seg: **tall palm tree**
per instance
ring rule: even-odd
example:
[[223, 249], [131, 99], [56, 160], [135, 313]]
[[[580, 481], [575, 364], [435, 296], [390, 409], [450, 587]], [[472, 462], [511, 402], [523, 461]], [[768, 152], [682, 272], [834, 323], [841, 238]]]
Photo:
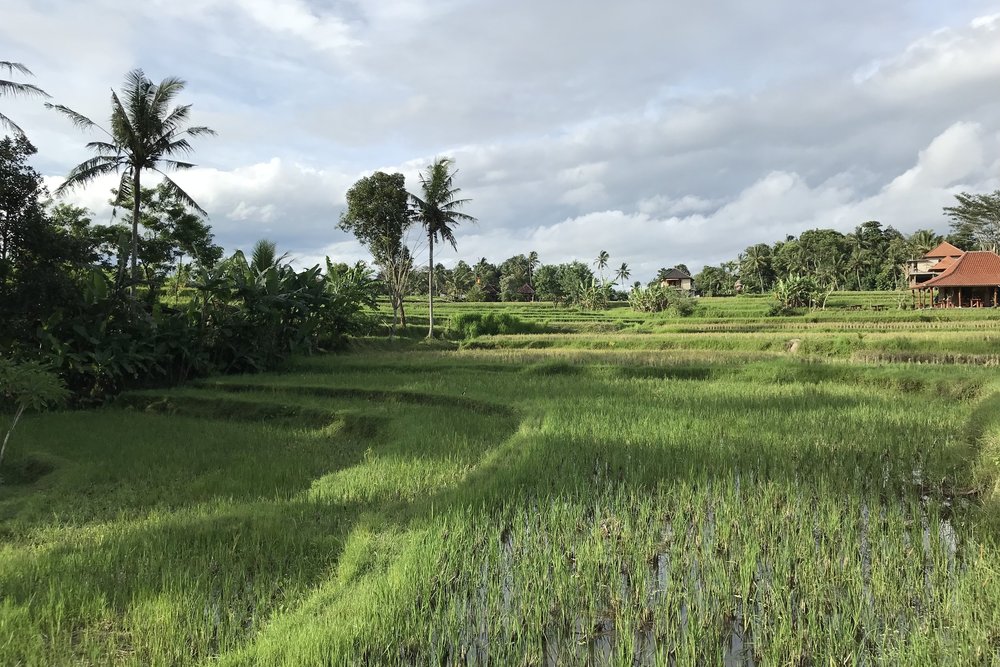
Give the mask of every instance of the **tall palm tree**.
[[[27, 96], [50, 97], [45, 91], [35, 85], [0, 79], [0, 96]], [[4, 72], [8, 75], [13, 75], [15, 72], [22, 75], [33, 76], [32, 72], [21, 63], [4, 61], [0, 61], [0, 72]], [[6, 128], [18, 135], [25, 136], [23, 130], [8, 117], [0, 112], [0, 128]]]
[[627, 263], [623, 262], [616, 272], [616, 278], [619, 283], [624, 287], [625, 282], [631, 275], [630, 270]]
[[534, 270], [540, 265], [539, 254], [535, 251], [530, 251], [527, 257], [526, 265], [527, 271], [528, 284], [533, 287], [533, 282], [532, 277]]
[[601, 250], [599, 254], [594, 263], [594, 264], [598, 269], [601, 273], [601, 278], [602, 284], [604, 281], [603, 270], [607, 267], [610, 257], [609, 253], [605, 250]]
[[205, 211], [161, 169], [178, 170], [192, 168], [193, 164], [172, 158], [193, 152], [189, 137], [216, 134], [210, 128], [201, 126], [187, 127], [191, 104], [171, 107], [171, 103], [184, 88], [185, 82], [177, 77], [166, 77], [158, 85], [149, 80], [140, 68], [127, 73], [121, 97], [112, 90], [111, 101], [110, 131], [81, 114], [61, 105], [46, 105], [68, 116], [81, 129], [98, 129], [108, 136], [109, 141], [96, 141], [86, 144], [96, 155], [73, 168], [64, 183], [57, 188], [56, 194], [88, 184], [102, 176], [121, 173], [117, 203], [131, 195], [132, 203], [131, 271], [133, 283], [137, 282], [138, 227], [141, 207], [141, 175], [144, 170], [154, 171], [162, 176], [165, 187], [186, 205], [205, 215]]
[[759, 286], [761, 293], [765, 293], [768, 287], [765, 283], [764, 272], [770, 269], [771, 261], [771, 250], [769, 245], [765, 243], [760, 243], [747, 248], [740, 261], [740, 266], [741, 272], [755, 274], [759, 282]]
[[459, 211], [470, 200], [456, 198], [461, 190], [455, 186], [453, 181], [456, 171], [450, 171], [454, 161], [449, 158], [438, 158], [420, 176], [423, 198], [410, 194], [417, 209], [417, 216], [427, 231], [429, 247], [428, 274], [429, 322], [428, 338], [432, 338], [434, 323], [433, 312], [434, 278], [433, 248], [435, 239], [449, 242], [453, 248], [457, 247], [452, 227], [461, 221], [476, 222], [475, 218]]

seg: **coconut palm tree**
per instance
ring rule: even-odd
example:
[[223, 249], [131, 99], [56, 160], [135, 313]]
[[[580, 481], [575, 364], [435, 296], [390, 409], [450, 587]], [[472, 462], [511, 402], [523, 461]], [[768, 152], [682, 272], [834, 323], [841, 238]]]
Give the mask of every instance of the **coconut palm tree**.
[[410, 194], [417, 209], [417, 216], [427, 231], [429, 252], [428, 269], [429, 327], [428, 338], [432, 338], [434, 323], [433, 312], [434, 278], [433, 248], [435, 239], [449, 242], [452, 247], [456, 249], [456, 243], [452, 227], [462, 221], [475, 222], [475, 218], [459, 211], [470, 200], [456, 198], [461, 190], [454, 186], [454, 176], [457, 171], [450, 171], [454, 161], [449, 158], [438, 158], [420, 176], [423, 198]]
[[539, 257], [537, 251], [530, 251], [527, 257], [526, 265], [527, 271], [528, 284], [533, 287], [533, 282], [532, 278], [534, 270], [540, 265]]
[[745, 252], [740, 259], [740, 267], [741, 273], [748, 274], [752, 274], [758, 279], [760, 292], [765, 294], [768, 286], [765, 282], [764, 273], [771, 270], [771, 249], [769, 245], [765, 243], [760, 243], [747, 248]]
[[[45, 91], [35, 85], [0, 79], [0, 96], [27, 96], [50, 97]], [[13, 75], [15, 72], [22, 75], [33, 76], [32, 72], [21, 63], [4, 61], [0, 61], [0, 72], [4, 72], [8, 75]], [[23, 130], [8, 117], [0, 112], [0, 128], [5, 128], [18, 135], [25, 136]]]
[[616, 272], [616, 279], [624, 288], [625, 282], [631, 275], [630, 270], [627, 263], [623, 262]]
[[204, 215], [205, 211], [162, 170], [179, 170], [194, 167], [191, 163], [174, 159], [175, 156], [190, 154], [193, 149], [188, 138], [215, 134], [214, 130], [201, 126], [187, 127], [191, 104], [170, 107], [186, 83], [177, 77], [169, 77], [156, 84], [149, 80], [140, 68], [127, 73], [121, 97], [113, 90], [111, 96], [112, 108], [108, 130], [81, 114], [61, 105], [46, 105], [68, 116], [81, 129], [98, 129], [107, 135], [108, 141], [96, 141], [86, 144], [96, 155], [73, 168], [64, 183], [57, 188], [56, 195], [74, 188], [84, 186], [105, 175], [121, 173], [116, 203], [131, 195], [133, 205], [132, 216], [131, 269], [133, 283], [137, 282], [138, 227], [141, 207], [141, 175], [146, 169], [162, 175], [164, 186], [183, 203]]
[[609, 253], [605, 250], [601, 250], [599, 254], [594, 263], [594, 264], [598, 269], [601, 273], [601, 278], [602, 284], [604, 281], [603, 270], [607, 267], [610, 257]]
[[260, 239], [254, 244], [251, 254], [251, 258], [249, 264], [249, 268], [254, 275], [258, 275], [265, 272], [269, 269], [278, 267], [288, 259], [290, 253], [277, 254], [277, 247], [276, 243], [267, 239]]
[[916, 231], [908, 237], [907, 241], [915, 256], [922, 256], [928, 252], [940, 243], [941, 237], [931, 230], [922, 229]]

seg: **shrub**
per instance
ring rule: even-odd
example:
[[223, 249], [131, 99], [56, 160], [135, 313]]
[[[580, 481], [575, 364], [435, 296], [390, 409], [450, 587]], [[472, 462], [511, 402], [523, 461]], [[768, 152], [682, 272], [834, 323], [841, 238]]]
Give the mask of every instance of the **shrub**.
[[0, 447], [0, 461], [1, 463], [11, 436], [25, 410], [37, 410], [66, 401], [69, 393], [59, 378], [52, 372], [37, 362], [17, 363], [0, 357], [0, 396], [4, 401], [12, 403], [15, 408], [14, 416], [6, 431]]
[[631, 308], [636, 311], [653, 313], [671, 310], [679, 317], [687, 317], [694, 313], [697, 308], [695, 300], [686, 293], [676, 289], [655, 283], [645, 288], [639, 287], [633, 288], [629, 294], [628, 299]]
[[456, 338], [469, 339], [486, 335], [522, 334], [535, 333], [541, 331], [541, 327], [533, 323], [525, 321], [509, 313], [478, 313], [473, 312], [460, 314], [452, 318], [449, 329]]
[[695, 299], [680, 291], [676, 291], [673, 297], [671, 305], [671, 309], [678, 317], [687, 317], [693, 314], [696, 309]]
[[791, 276], [787, 278], [778, 280], [775, 286], [774, 295], [781, 306], [788, 309], [808, 307], [818, 303], [821, 299], [821, 289], [814, 278], [806, 276]]
[[633, 288], [629, 294], [628, 300], [631, 308], [636, 311], [641, 312], [661, 312], [666, 310], [670, 306], [671, 302], [679, 293], [671, 289], [658, 284], [654, 284], [645, 288], [639, 287]]

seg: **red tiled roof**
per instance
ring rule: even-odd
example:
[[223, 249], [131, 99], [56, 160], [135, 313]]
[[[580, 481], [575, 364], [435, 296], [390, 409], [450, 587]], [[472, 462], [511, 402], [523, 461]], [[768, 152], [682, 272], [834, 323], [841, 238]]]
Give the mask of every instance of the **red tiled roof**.
[[1000, 286], [1000, 255], [990, 251], [971, 251], [964, 254], [958, 259], [940, 275], [925, 282], [918, 287]]
[[924, 255], [924, 258], [959, 257], [963, 255], [964, 251], [945, 241]]
[[952, 257], [944, 257], [935, 264], [933, 266], [929, 267], [929, 271], [935, 272], [939, 272], [943, 271], [951, 266], [956, 262], [958, 258]]

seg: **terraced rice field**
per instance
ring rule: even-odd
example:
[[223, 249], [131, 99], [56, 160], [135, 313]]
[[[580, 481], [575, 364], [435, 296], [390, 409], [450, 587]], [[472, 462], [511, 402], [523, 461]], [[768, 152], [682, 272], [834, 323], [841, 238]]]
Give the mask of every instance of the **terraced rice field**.
[[[243, 665], [984, 665], [1000, 663], [1000, 508], [996, 505], [1000, 442], [997, 313], [986, 311], [847, 310], [852, 295], [838, 295], [838, 308], [791, 318], [766, 318], [762, 299], [703, 300], [694, 318], [639, 317], [624, 308], [585, 314], [540, 304], [488, 305], [546, 325], [551, 333], [445, 342], [362, 340], [348, 353], [299, 360], [285, 373], [210, 379], [169, 391], [135, 392], [100, 410], [34, 416], [20, 428], [0, 489], [0, 664]], [[436, 314], [443, 322], [471, 304], [445, 304]]]

